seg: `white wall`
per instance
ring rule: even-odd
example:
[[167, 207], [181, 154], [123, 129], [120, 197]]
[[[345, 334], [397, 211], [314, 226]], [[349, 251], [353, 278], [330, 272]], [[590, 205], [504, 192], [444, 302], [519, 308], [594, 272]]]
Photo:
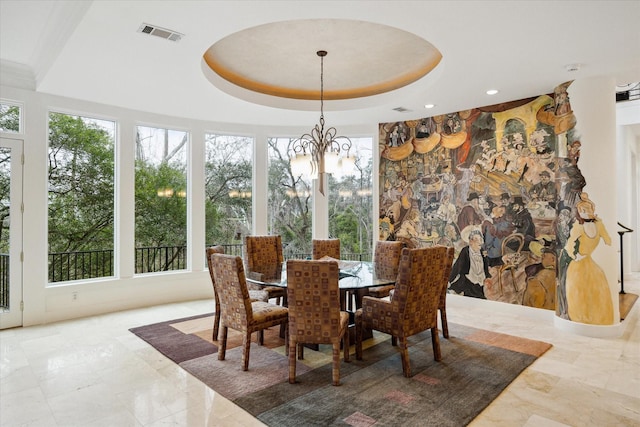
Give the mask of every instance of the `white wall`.
[[[626, 279], [630, 276], [632, 272], [640, 272], [640, 221], [639, 217], [640, 207], [640, 100], [617, 103], [616, 111], [617, 133], [617, 168], [616, 172], [618, 183], [618, 222], [634, 230], [632, 233], [625, 233], [622, 239], [624, 263], [623, 268]], [[618, 241], [618, 247], [620, 239], [617, 235]], [[619, 226], [617, 230], [623, 230]]]

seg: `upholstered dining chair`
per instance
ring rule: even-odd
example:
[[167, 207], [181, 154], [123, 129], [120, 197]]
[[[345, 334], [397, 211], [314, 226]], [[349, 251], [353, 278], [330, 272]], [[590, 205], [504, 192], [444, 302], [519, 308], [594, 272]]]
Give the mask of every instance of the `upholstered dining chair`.
[[287, 285], [289, 309], [289, 383], [294, 384], [296, 380], [296, 351], [299, 359], [303, 358], [303, 344], [331, 344], [333, 349], [332, 382], [334, 386], [340, 385], [340, 343], [342, 342], [345, 362], [349, 362], [349, 335], [348, 331], [349, 313], [340, 310], [340, 296], [338, 283], [339, 277], [339, 270], [337, 261], [313, 260], [288, 260], [287, 265]]
[[[206, 252], [207, 262], [214, 292], [215, 306], [212, 340], [217, 341], [220, 321], [220, 303], [213, 274], [212, 261], [212, 254], [225, 254], [224, 247], [219, 245], [206, 248]], [[267, 291], [250, 289], [249, 294], [251, 301], [259, 301], [268, 302], [269, 297]]]
[[[374, 265], [376, 277], [385, 279], [396, 279], [400, 260], [401, 252], [405, 244], [399, 241], [377, 241], [374, 254]], [[387, 285], [374, 287], [368, 289], [368, 295], [378, 298], [383, 298], [389, 295], [390, 291], [394, 289], [394, 285]]]
[[412, 377], [408, 348], [408, 337], [426, 330], [431, 330], [432, 345], [435, 361], [441, 361], [441, 355], [438, 331], [437, 313], [442, 292], [442, 280], [447, 264], [447, 248], [442, 246], [411, 249], [403, 248], [393, 297], [389, 300], [365, 296], [362, 301], [362, 307], [355, 312], [356, 342], [356, 359], [362, 360], [362, 345], [363, 329], [368, 328], [389, 334], [397, 339], [402, 362], [403, 373], [405, 377]]
[[312, 260], [318, 260], [324, 257], [330, 257], [336, 259], [340, 259], [340, 239], [312, 239]]
[[[262, 236], [244, 236], [243, 255], [246, 270], [252, 274], [261, 274], [261, 280], [266, 279], [279, 279], [282, 272], [283, 264], [284, 260], [281, 235], [264, 235]], [[278, 305], [282, 298], [282, 304], [286, 307], [286, 289], [275, 286], [262, 286], [254, 284], [249, 284], [250, 289], [260, 289], [268, 292], [270, 299], [275, 298]]]
[[[259, 332], [258, 343], [262, 344], [264, 330], [272, 326], [281, 325], [287, 326], [288, 320], [288, 308], [262, 301], [251, 301], [244, 272], [242, 257], [223, 254], [211, 254], [211, 261], [215, 282], [220, 302], [221, 321], [222, 332], [218, 352], [218, 360], [224, 360], [226, 355], [227, 336], [229, 327], [243, 334], [243, 346], [242, 365], [244, 371], [248, 370], [250, 352], [251, 336], [253, 332]], [[285, 347], [288, 351], [288, 334], [285, 334]]]
[[[439, 309], [440, 314], [443, 337], [448, 339], [449, 337], [448, 325], [446, 311], [446, 301], [448, 290], [448, 286], [449, 278], [454, 260], [455, 250], [453, 247], [447, 247], [446, 263], [446, 267], [443, 273], [444, 275], [442, 279], [442, 293], [440, 298]], [[397, 342], [395, 337], [392, 337], [392, 344], [396, 346]], [[393, 298], [394, 289], [390, 290], [390, 297]]]

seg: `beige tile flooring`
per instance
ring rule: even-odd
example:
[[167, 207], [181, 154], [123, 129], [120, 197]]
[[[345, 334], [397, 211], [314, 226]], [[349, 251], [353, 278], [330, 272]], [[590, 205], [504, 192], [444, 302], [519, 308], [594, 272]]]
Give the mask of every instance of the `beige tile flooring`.
[[[209, 312], [213, 309], [212, 301], [205, 300], [146, 308], [39, 326], [0, 331], [0, 426], [258, 426], [262, 424], [202, 384], [128, 331], [131, 327]], [[591, 338], [574, 335], [555, 328], [552, 317], [519, 307], [496, 310], [495, 304], [471, 304], [455, 296], [449, 299], [448, 321], [553, 343], [554, 347], [538, 360], [507, 388], [471, 425], [477, 426], [640, 426], [640, 310], [638, 302], [623, 323], [624, 329], [621, 338]], [[640, 274], [625, 280], [625, 291], [636, 294], [640, 293]]]

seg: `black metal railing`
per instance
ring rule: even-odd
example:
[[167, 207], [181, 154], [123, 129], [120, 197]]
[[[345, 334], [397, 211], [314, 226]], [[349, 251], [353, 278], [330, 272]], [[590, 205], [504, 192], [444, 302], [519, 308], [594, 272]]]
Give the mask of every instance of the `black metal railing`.
[[86, 279], [100, 277], [109, 277], [114, 275], [114, 254], [113, 250], [94, 250], [90, 251], [67, 252], [57, 253], [49, 253], [48, 260], [48, 274], [49, 282], [56, 282]]
[[0, 309], [9, 309], [9, 299], [10, 295], [9, 280], [9, 272], [10, 274], [9, 265], [9, 254], [2, 253], [0, 256]]
[[186, 257], [187, 251], [186, 246], [163, 246], [161, 247], [150, 247], [136, 248], [135, 255], [135, 274], [186, 269]]
[[[48, 278], [50, 283], [114, 276], [114, 250], [95, 250], [93, 251], [86, 251], [55, 253], [49, 253]], [[180, 246], [143, 247], [135, 249], [135, 273], [139, 274], [186, 269], [186, 263], [187, 249], [185, 245]], [[8, 255], [0, 260], [5, 264], [0, 264], [0, 286], [5, 286], [8, 290]], [[372, 253], [342, 253], [341, 257], [346, 260], [371, 261]], [[302, 253], [290, 251], [283, 249], [284, 260], [293, 259], [311, 259], [311, 253]], [[226, 254], [242, 256], [243, 244], [223, 244]], [[4, 292], [5, 287], [0, 287], [3, 299], [8, 292]]]

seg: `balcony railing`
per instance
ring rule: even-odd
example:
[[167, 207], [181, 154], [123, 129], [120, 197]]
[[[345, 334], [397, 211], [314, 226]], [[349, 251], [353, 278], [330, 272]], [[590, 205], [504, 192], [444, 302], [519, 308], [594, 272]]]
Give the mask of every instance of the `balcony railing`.
[[9, 254], [0, 254], [0, 309], [9, 309], [9, 291], [10, 293], [9, 284], [9, 258]]
[[[114, 250], [97, 250], [95, 251], [86, 251], [55, 253], [50, 253], [48, 263], [48, 279], [50, 283], [114, 276]], [[135, 254], [135, 273], [139, 274], [186, 269], [187, 246], [136, 247]], [[351, 260], [370, 261], [372, 253], [343, 253], [341, 258]], [[224, 244], [225, 253], [234, 255], [242, 256], [243, 244]], [[311, 257], [311, 253], [303, 253], [287, 251], [285, 246], [283, 253], [285, 259], [306, 259]], [[8, 256], [6, 256], [6, 268], [0, 263], [0, 276], [4, 276], [6, 271], [6, 283], [8, 288]], [[0, 277], [0, 286], [4, 284], [2, 277]], [[5, 293], [0, 287], [3, 297]], [[5, 262], [3, 257], [0, 261]]]

